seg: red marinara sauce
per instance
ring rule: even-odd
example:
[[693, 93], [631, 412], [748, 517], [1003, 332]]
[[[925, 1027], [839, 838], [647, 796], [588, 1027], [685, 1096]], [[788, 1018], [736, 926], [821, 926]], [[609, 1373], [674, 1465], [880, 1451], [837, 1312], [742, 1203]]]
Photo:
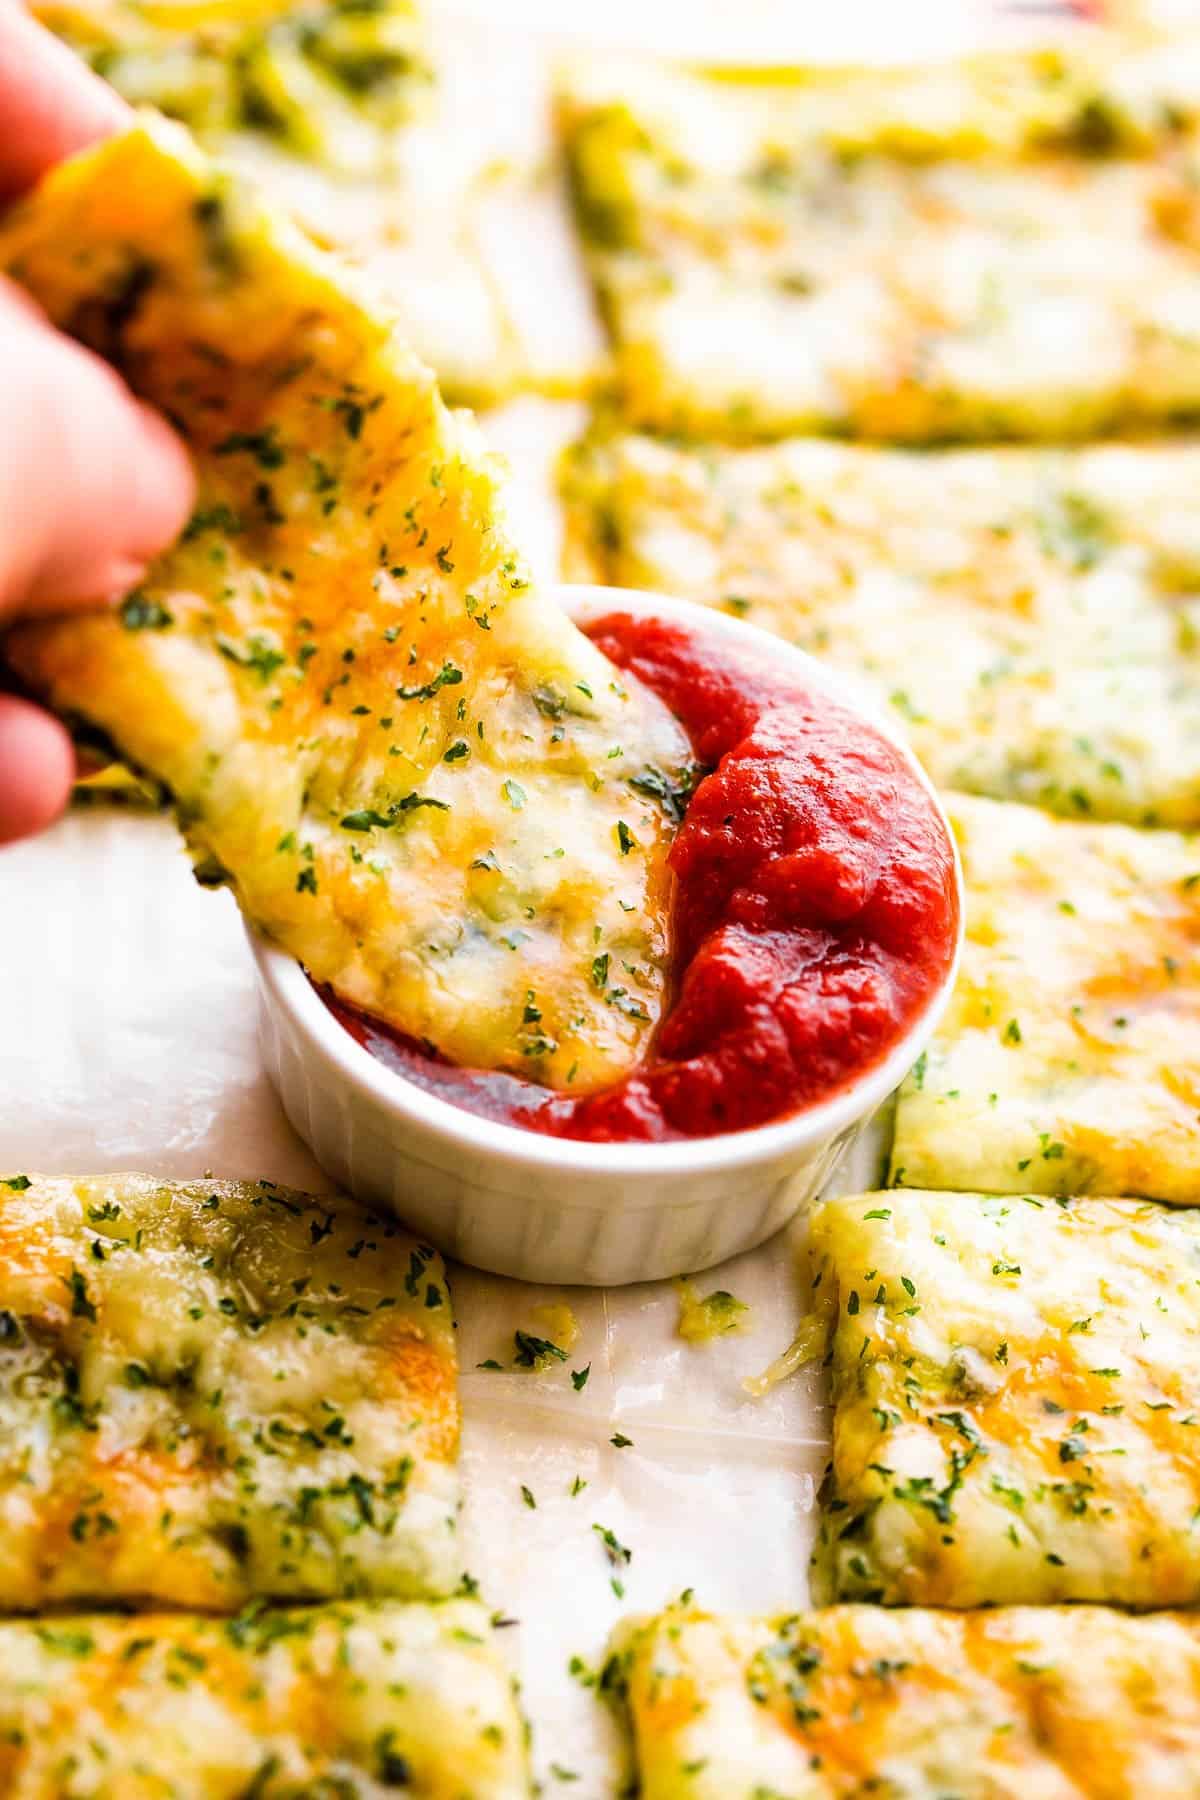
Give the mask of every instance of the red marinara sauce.
[[784, 1118], [828, 1099], [883, 1059], [917, 1017], [949, 971], [959, 928], [952, 845], [927, 793], [895, 746], [835, 701], [706, 629], [613, 613], [591, 626], [588, 634], [609, 659], [653, 689], [679, 718], [704, 769], [671, 848], [675, 997], [644, 1063], [615, 1087], [581, 1097], [557, 1093], [515, 1075], [458, 1068], [323, 992], [329, 1010], [372, 1055], [427, 1091], [480, 1115], [547, 1134], [594, 1141], [677, 1140], [742, 1130]]

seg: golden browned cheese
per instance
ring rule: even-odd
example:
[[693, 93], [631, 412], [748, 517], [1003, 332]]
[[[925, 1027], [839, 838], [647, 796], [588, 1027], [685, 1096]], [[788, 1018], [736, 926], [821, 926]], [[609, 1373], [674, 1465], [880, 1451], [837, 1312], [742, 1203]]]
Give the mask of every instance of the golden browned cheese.
[[1200, 451], [1193, 444], [1095, 446], [1080, 450], [976, 449], [930, 453], [798, 439], [752, 450], [683, 445], [602, 429], [574, 448], [563, 464], [570, 576], [692, 598], [776, 633], [857, 678], [911, 743], [939, 785], [1042, 805], [1061, 815], [1185, 827], [1200, 824], [1200, 526], [1192, 500], [1200, 480]]
[[1028, 808], [950, 795], [947, 807], [962, 854], [967, 893], [965, 946], [956, 989], [938, 1031], [899, 1092], [890, 1176], [895, 1185], [1008, 1193], [1134, 1195], [1186, 1204], [1200, 1200], [1200, 839], [1191, 834], [1069, 823]]
[[[199, 153], [178, 126], [152, 119], [55, 171], [4, 227], [0, 257], [62, 325], [112, 356], [138, 390], [177, 420], [197, 460], [199, 505], [182, 538], [118, 612], [28, 626], [8, 639], [11, 660], [60, 709], [98, 725], [133, 763], [169, 786], [203, 875], [230, 883], [249, 919], [342, 996], [462, 1064], [513, 1069], [553, 1086], [598, 1087], [629, 1070], [659, 1015], [664, 987], [670, 820], [650, 792], [679, 775], [688, 746], [655, 697], [631, 688], [531, 581], [505, 522], [498, 474], [467, 417], [446, 411], [431, 374], [398, 342], [388, 314], [341, 269]], [[598, 955], [622, 971], [620, 1006], [593, 977]]]
[[604, 1683], [621, 1695], [631, 1725], [641, 1800], [902, 1800], [1129, 1800], [1148, 1795], [1184, 1800], [1195, 1794], [1200, 1757], [1200, 1618], [1184, 1613], [1134, 1617], [1102, 1608], [1005, 1608], [961, 1614], [854, 1606], [768, 1618], [717, 1617], [699, 1610], [686, 1597], [676, 1608], [620, 1628]]
[[458, 1414], [454, 1328], [441, 1258], [394, 1225], [338, 1197], [316, 1198], [265, 1182], [160, 1182], [138, 1174], [62, 1180], [18, 1174], [0, 1180], [0, 1590], [8, 1611], [133, 1599], [231, 1612], [256, 1599], [445, 1594], [462, 1575], [456, 1535]]
[[899, 441], [1087, 436], [1113, 426], [1193, 415], [1200, 401], [1200, 271], [1193, 164], [1200, 99], [1200, 41], [1193, 32], [1170, 42], [1011, 53], [891, 69], [800, 69], [778, 80], [718, 78], [594, 58], [568, 73], [559, 106], [582, 232], [613, 337], [621, 402], [632, 424], [743, 443], [811, 430]]
[[132, 1617], [57, 1615], [42, 1622], [0, 1624], [0, 1789], [8, 1800], [315, 1800], [402, 1794], [413, 1800], [528, 1800], [531, 1793], [523, 1722], [484, 1607], [473, 1601], [453, 1600], [439, 1604], [336, 1605], [298, 1611], [264, 1611], [225, 1621], [172, 1612]]
[[833, 1448], [813, 1569], [817, 1598], [953, 1607], [1062, 1601], [1104, 1601], [1134, 1607], [1193, 1606], [1200, 1602], [1200, 1418], [1193, 1406], [1200, 1387], [1200, 1212], [1137, 1201], [890, 1190], [826, 1202], [813, 1216], [813, 1301], [827, 1328], [833, 1392]]

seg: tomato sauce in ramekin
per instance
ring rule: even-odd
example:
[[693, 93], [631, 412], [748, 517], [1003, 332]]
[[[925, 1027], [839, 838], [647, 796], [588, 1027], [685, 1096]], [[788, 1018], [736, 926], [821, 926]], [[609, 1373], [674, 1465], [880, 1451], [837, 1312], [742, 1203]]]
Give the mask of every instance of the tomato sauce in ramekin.
[[674, 1000], [644, 1062], [614, 1087], [580, 1096], [552, 1091], [516, 1075], [458, 1068], [322, 991], [325, 1002], [347, 1031], [377, 1059], [426, 1091], [476, 1114], [541, 1133], [598, 1142], [681, 1140], [734, 1132], [789, 1118], [833, 1096], [880, 1061], [898, 1043], [944, 981], [953, 959], [959, 924], [953, 849], [935, 804], [901, 751], [866, 721], [758, 653], [737, 650], [705, 628], [615, 612], [588, 626], [588, 635], [613, 662], [654, 690], [681, 721], [702, 770], [671, 848]]

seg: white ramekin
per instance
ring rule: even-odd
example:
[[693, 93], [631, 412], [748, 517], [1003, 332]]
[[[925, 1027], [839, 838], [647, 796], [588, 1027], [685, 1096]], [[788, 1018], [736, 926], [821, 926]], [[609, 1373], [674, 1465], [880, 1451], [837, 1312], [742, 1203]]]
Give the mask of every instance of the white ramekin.
[[[778, 1123], [719, 1137], [661, 1144], [600, 1144], [547, 1137], [474, 1115], [423, 1091], [374, 1059], [330, 1014], [296, 961], [250, 933], [258, 970], [260, 1042], [265, 1065], [291, 1123], [332, 1178], [359, 1198], [390, 1210], [446, 1254], [481, 1268], [535, 1282], [618, 1285], [705, 1269], [766, 1239], [815, 1198], [852, 1142], [912, 1066], [933, 1033], [951, 991], [958, 960], [913, 1026], [885, 1059], [830, 1101]], [[557, 598], [582, 626], [614, 610], [693, 624], [760, 654], [856, 711], [895, 742], [895, 733], [820, 663], [753, 626], [683, 601], [606, 587], [562, 586]], [[904, 752], [944, 820], [940, 802], [910, 751]], [[963, 882], [955, 856], [961, 915]]]

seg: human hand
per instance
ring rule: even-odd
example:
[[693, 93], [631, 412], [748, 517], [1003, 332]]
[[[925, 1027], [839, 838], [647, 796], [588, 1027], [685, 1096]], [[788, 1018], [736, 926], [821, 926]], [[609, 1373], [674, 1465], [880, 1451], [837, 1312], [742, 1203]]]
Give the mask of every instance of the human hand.
[[[115, 601], [137, 584], [151, 558], [179, 533], [191, 509], [195, 485], [186, 452], [162, 418], [136, 400], [108, 364], [54, 330], [19, 288], [0, 279], [0, 622], [18, 615]], [[11, 0], [0, 0], [0, 198], [16, 196], [58, 160], [125, 125], [129, 112], [118, 97]], [[0, 692], [0, 845], [50, 824], [66, 806], [76, 772], [74, 751], [63, 725], [23, 698]]]

